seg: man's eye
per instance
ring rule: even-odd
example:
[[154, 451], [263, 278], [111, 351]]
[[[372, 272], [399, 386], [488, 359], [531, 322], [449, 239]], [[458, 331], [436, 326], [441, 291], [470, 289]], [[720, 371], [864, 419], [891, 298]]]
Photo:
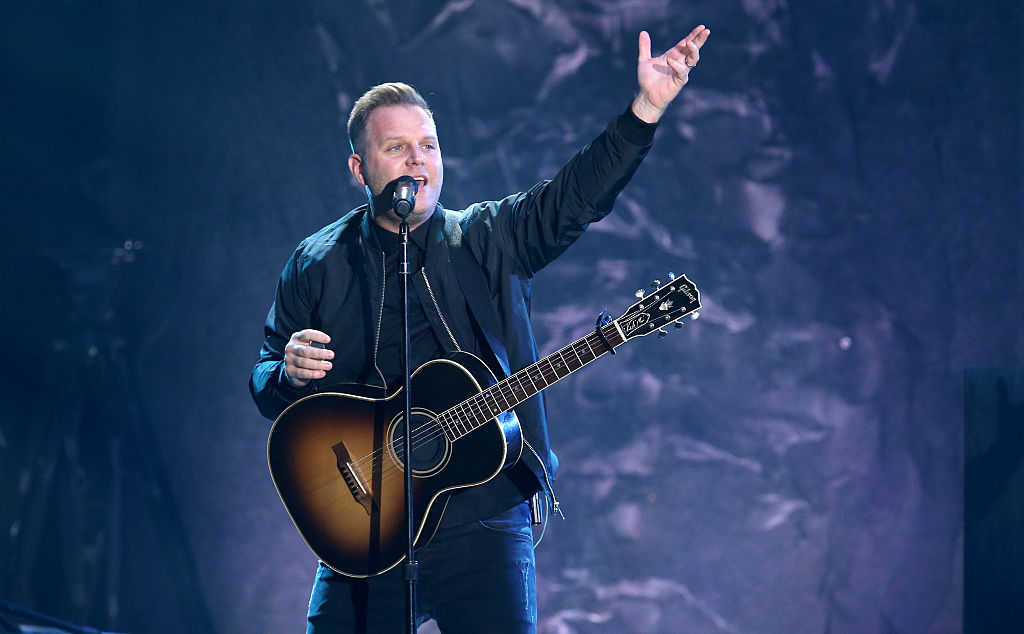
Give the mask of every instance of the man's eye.
[[431, 150], [431, 151], [435, 149], [435, 145], [431, 143], [426, 143], [422, 145], [423, 148], [427, 150]]
[[399, 145], [390, 146], [389, 151], [392, 151], [401, 150], [403, 146], [400, 143]]

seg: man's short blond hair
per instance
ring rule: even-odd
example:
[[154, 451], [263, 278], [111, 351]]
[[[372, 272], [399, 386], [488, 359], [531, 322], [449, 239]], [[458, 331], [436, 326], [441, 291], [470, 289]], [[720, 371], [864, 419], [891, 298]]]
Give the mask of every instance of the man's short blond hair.
[[347, 124], [347, 131], [353, 153], [363, 155], [364, 151], [365, 133], [367, 122], [372, 111], [380, 107], [398, 105], [416, 106], [422, 108], [432, 120], [433, 115], [425, 99], [410, 85], [400, 82], [389, 82], [374, 86], [364, 93], [353, 105]]

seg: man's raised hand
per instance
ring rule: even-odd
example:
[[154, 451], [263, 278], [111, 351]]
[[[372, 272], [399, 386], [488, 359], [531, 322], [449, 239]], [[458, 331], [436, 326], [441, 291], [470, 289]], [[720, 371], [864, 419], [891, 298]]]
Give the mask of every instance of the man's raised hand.
[[326, 374], [332, 367], [330, 360], [334, 358], [334, 351], [313, 346], [312, 342], [326, 344], [330, 342], [330, 337], [325, 333], [312, 329], [305, 329], [292, 334], [288, 343], [285, 347], [285, 376], [289, 383], [295, 387], [303, 387], [313, 380], [324, 378]]
[[689, 73], [698, 63], [700, 56], [700, 49], [710, 36], [710, 30], [703, 25], [699, 25], [674, 46], [658, 57], [651, 57], [651, 42], [649, 34], [644, 30], [639, 34], [637, 75], [639, 88], [639, 92], [632, 105], [633, 112], [641, 119], [649, 123], [657, 122], [667, 107], [687, 82]]

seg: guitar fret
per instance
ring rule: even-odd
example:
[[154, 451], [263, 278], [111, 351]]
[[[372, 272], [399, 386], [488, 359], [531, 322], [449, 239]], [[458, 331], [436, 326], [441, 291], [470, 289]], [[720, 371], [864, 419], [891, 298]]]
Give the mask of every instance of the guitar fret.
[[544, 382], [544, 388], [549, 387], [550, 383], [544, 373], [544, 371], [540, 361], [537, 361], [534, 366], [536, 370], [534, 374], [534, 378], [540, 380]]
[[[557, 351], [558, 359], [555, 365], [555, 371], [559, 378], [565, 377], [569, 373], [565, 363], [565, 361], [561, 351]], [[558, 370], [560, 367], [563, 371], [564, 369], [564, 373], [560, 373]]]
[[537, 364], [532, 364], [534, 365], [529, 366], [528, 376], [534, 388], [534, 391], [537, 392], [541, 391], [544, 387], [537, 387], [537, 380], [541, 378], [535, 371]]
[[545, 356], [545, 361], [548, 362], [548, 370], [551, 371], [551, 374], [555, 375], [555, 381], [550, 381], [553, 383], [562, 377], [558, 372], [558, 365], [555, 364], [554, 358], [551, 358], [556, 354], [553, 352], [546, 357]]
[[522, 390], [522, 385], [519, 381], [516, 374], [514, 374], [504, 381], [508, 384], [509, 392], [512, 392], [512, 406], [514, 407], [522, 403], [522, 398], [518, 397], [521, 393], [524, 397], [526, 395]]
[[452, 429], [453, 431], [454, 439], [458, 439], [461, 435], [461, 430], [459, 424], [459, 416], [456, 408], [453, 407], [448, 411]]
[[517, 394], [515, 386], [511, 389], [513, 390], [513, 395], [517, 397], [518, 402], [524, 402], [529, 395], [527, 388], [525, 388], [522, 382], [522, 373], [517, 371], [511, 378], [515, 380], [519, 387], [518, 388], [519, 393]]
[[464, 402], [460, 404], [463, 416], [459, 418], [462, 425], [461, 435], [464, 435], [471, 430], [471, 420], [472, 414]]
[[529, 388], [523, 384], [522, 379], [524, 375], [529, 376], [525, 371], [521, 371], [516, 374], [517, 380], [519, 384], [524, 396], [523, 401], [537, 391], [535, 389], [533, 393], [531, 393]]
[[[560, 353], [559, 353], [566, 371], [566, 375], [570, 374], [579, 368], [573, 368], [571, 364], [575, 356], [574, 352], [572, 356], [567, 356], [565, 347]], [[567, 347], [570, 351], [571, 351], [571, 347]]]
[[[492, 416], [496, 416], [502, 412], [503, 410], [497, 402], [492, 391], [488, 389], [482, 392], [484, 402], [487, 406], [489, 412]], [[491, 401], [491, 405], [487, 405], [487, 400], [487, 396], [490, 396]]]
[[452, 410], [448, 410], [443, 415], [446, 419], [446, 426], [445, 430], [447, 435], [451, 441], [457, 440], [459, 434], [457, 426], [457, 420]]
[[[520, 403], [521, 399], [517, 395], [516, 390], [510, 377], [506, 382], [506, 387], [511, 398], [509, 399], [510, 407], [514, 407]], [[522, 389], [520, 386], [520, 392]]]
[[464, 402], [463, 407], [466, 412], [467, 429], [465, 433], [468, 433], [475, 428], [475, 412], [472, 405], [472, 399], [468, 399]]
[[482, 425], [487, 420], [487, 416], [483, 415], [486, 409], [486, 402], [482, 401], [481, 394], [476, 394], [470, 400], [470, 402], [473, 407], [474, 418], [472, 428], [475, 429]]
[[445, 420], [446, 412], [442, 412], [435, 420], [435, 421], [441, 428], [447, 440], [452, 441], [451, 435], [449, 432], [449, 425]]
[[591, 356], [591, 360], [595, 359], [596, 355], [590, 342], [590, 338], [594, 335], [589, 335], [582, 340], [586, 343], [589, 350]]
[[577, 370], [585, 365], [579, 355], [576, 349], [576, 344], [575, 342], [569, 346], [576, 358], [580, 365], [573, 369], [573, 371]]
[[547, 363], [548, 369], [554, 377], [554, 380], [549, 380], [545, 375], [545, 379], [548, 383], [550, 385], [555, 382], [559, 378], [554, 366], [551, 361], [550, 356], [542, 360]]
[[[527, 367], [520, 372], [519, 381], [524, 390], [524, 394], [531, 395], [537, 391], [537, 389], [530, 376], [529, 367]], [[524, 385], [522, 381], [524, 377], [528, 379], [529, 383]]]
[[507, 381], [503, 381], [495, 385], [498, 392], [501, 396], [505, 403], [506, 411], [511, 410], [513, 406], [512, 402], [510, 401], [506, 392], [509, 388], [508, 389]]

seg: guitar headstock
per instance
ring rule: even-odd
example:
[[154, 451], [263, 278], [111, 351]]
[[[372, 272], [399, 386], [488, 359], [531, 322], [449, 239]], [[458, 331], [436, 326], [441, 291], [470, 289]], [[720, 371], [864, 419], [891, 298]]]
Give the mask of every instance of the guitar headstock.
[[674, 322], [678, 328], [686, 317], [695, 319], [700, 315], [697, 311], [701, 308], [700, 293], [694, 284], [684, 275], [677, 276], [672, 273], [668, 273], [669, 282], [663, 285], [659, 279], [652, 282], [650, 291], [638, 290], [636, 294], [640, 299], [626, 310], [616, 321], [626, 340], [658, 331], [660, 336], [667, 334], [662, 328]]

